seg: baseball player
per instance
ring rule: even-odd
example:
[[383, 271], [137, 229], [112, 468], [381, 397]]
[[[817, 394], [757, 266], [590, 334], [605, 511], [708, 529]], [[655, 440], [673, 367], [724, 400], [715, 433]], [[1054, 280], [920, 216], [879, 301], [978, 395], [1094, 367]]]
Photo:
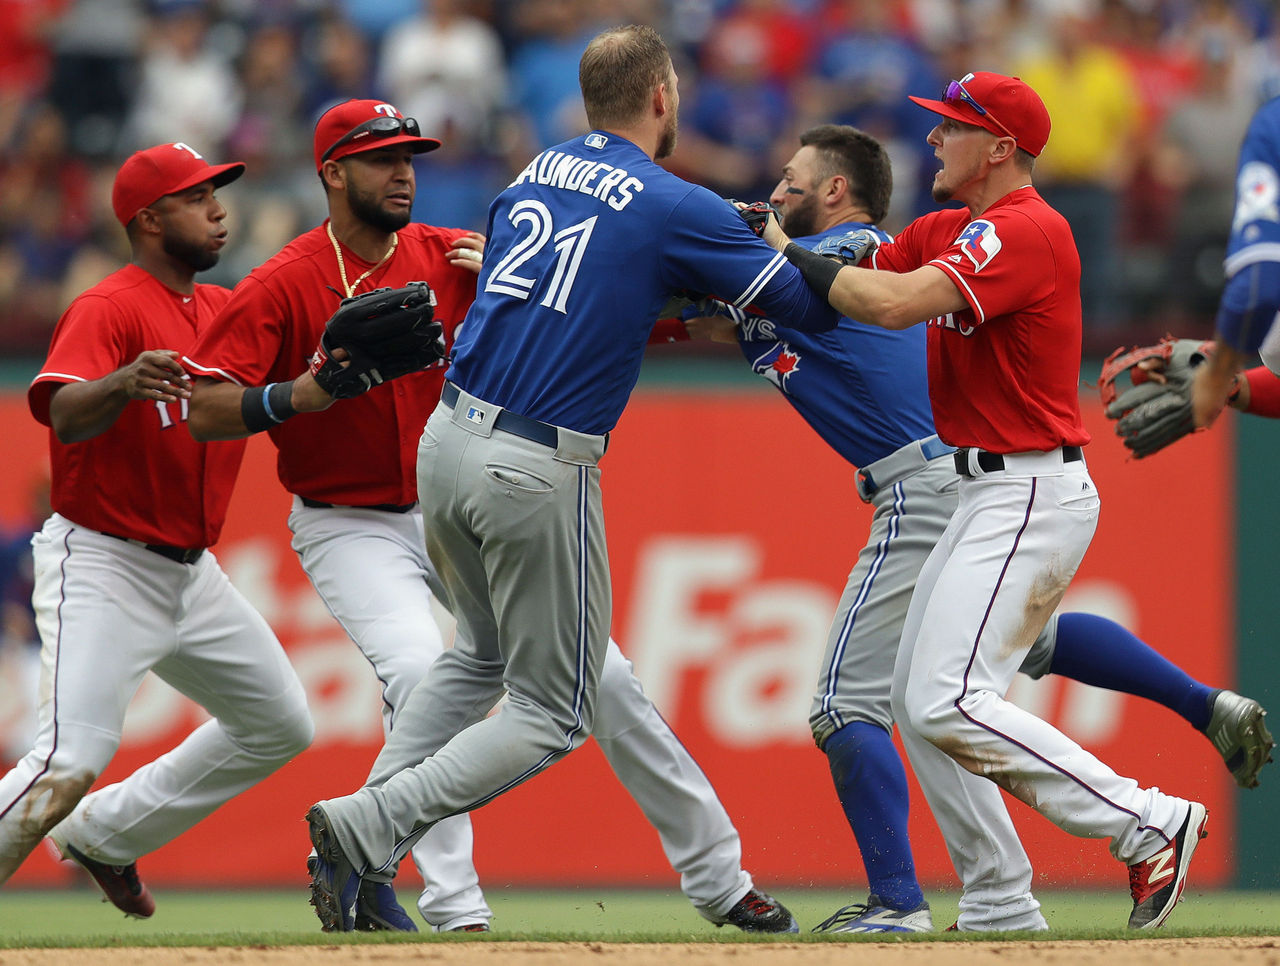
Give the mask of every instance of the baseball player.
[[1280, 372], [1280, 327], [1273, 324], [1280, 310], [1280, 259], [1276, 255], [1280, 234], [1280, 97], [1258, 107], [1239, 151], [1235, 211], [1224, 265], [1227, 277], [1216, 320], [1216, 332], [1207, 354], [1207, 364], [1195, 365], [1194, 373], [1185, 373], [1185, 359], [1147, 359], [1136, 365], [1165, 387], [1159, 397], [1151, 385], [1129, 397], [1142, 403], [1129, 410], [1122, 399], [1107, 414], [1119, 419], [1116, 430], [1139, 457], [1149, 455], [1189, 433], [1210, 425], [1227, 403], [1243, 410], [1252, 396], [1264, 415], [1276, 393], [1274, 382], [1259, 368], [1242, 377], [1241, 366], [1255, 351], [1272, 373]]
[[[753, 315], [728, 313], [689, 320], [693, 332], [738, 344], [754, 371], [770, 381], [834, 450], [860, 470], [856, 478], [858, 495], [875, 507], [871, 530], [839, 603], [822, 664], [810, 721], [817, 746], [827, 755], [837, 794], [859, 847], [872, 893], [866, 902], [847, 905], [814, 929], [821, 932], [914, 932], [932, 929], [931, 915], [916, 878], [907, 829], [908, 795], [905, 775], [891, 737], [890, 691], [894, 662], [912, 588], [924, 560], [941, 537], [957, 502], [953, 448], [937, 439], [927, 397], [923, 329], [891, 330], [857, 324], [846, 317], [830, 332], [807, 334]], [[1254, 785], [1269, 750], [1269, 737], [1247, 727], [1264, 713], [1255, 701], [1198, 683], [1114, 622], [1089, 614], [1055, 615], [1032, 646], [1020, 670], [1034, 677], [1056, 673], [1159, 700], [1211, 737], [1243, 786]], [[891, 187], [890, 159], [875, 138], [848, 126], [822, 125], [805, 132], [771, 197], [784, 229], [806, 248], [861, 228], [888, 240], [875, 226], [888, 210]], [[1010, 895], [1007, 902], [987, 903], [982, 923], [968, 922], [965, 928], [989, 930], [1027, 927], [1026, 896]]]
[[[331, 400], [303, 368], [340, 299], [365, 289], [427, 279], [436, 297], [435, 318], [444, 324], [449, 339], [474, 299], [482, 235], [408, 223], [415, 187], [412, 154], [438, 146], [391, 106], [374, 100], [352, 100], [328, 110], [318, 121], [314, 143], [316, 167], [325, 185], [331, 219], [295, 240], [242, 282], [217, 320], [188, 353], [187, 364], [200, 375], [192, 403], [191, 429], [199, 438], [237, 438], [262, 428], [262, 416], [244, 406], [262, 396], [262, 383], [292, 383], [299, 409], [327, 407]], [[323, 600], [371, 663], [383, 687], [385, 723], [393, 736], [412, 723], [410, 692], [444, 648], [430, 609], [437, 568], [427, 557], [416, 481], [416, 444], [422, 426], [441, 397], [443, 368], [412, 374], [326, 409], [269, 426], [279, 453], [280, 480], [295, 495], [289, 522], [299, 559]], [[780, 931], [795, 926], [787, 910], [758, 891], [742, 867], [739, 837], [707, 779], [648, 700], [618, 647], [610, 640], [601, 673], [602, 698], [592, 731], [613, 769], [653, 824], [690, 900], [705, 918], [751, 930]], [[471, 863], [471, 826], [465, 813], [439, 821], [412, 851], [427, 886], [418, 903], [422, 915], [436, 930], [487, 929], [491, 915]], [[416, 929], [396, 901], [388, 877], [368, 879], [361, 885], [355, 928]], [[434, 749], [412, 749], [409, 765], [418, 763]]]
[[[423, 833], [444, 817], [478, 807], [533, 776], [578, 746], [589, 736], [597, 711], [597, 685], [608, 646], [611, 600], [598, 464], [633, 385], [655, 317], [676, 291], [715, 292], [738, 304], [756, 303], [802, 329], [831, 328], [838, 316], [718, 198], [655, 165], [675, 147], [678, 84], [666, 45], [652, 28], [631, 26], [606, 31], [590, 41], [580, 63], [580, 81], [591, 132], [539, 153], [492, 204], [478, 294], [459, 335], [441, 401], [422, 436], [418, 460], [419, 492], [425, 495], [426, 547], [463, 634], [434, 664], [374, 766], [369, 782], [354, 794], [316, 804], [308, 816], [319, 859], [311, 884], [317, 911], [327, 928], [349, 928], [362, 878], [385, 874]], [[505, 691], [507, 699], [493, 716], [487, 715]]]
[[892, 690], [893, 711], [914, 768], [966, 888], [959, 926], [983, 921], [982, 903], [1025, 893], [1029, 927], [1040, 916], [1029, 891], [1031, 873], [998, 792], [1001, 787], [1073, 835], [1111, 839], [1111, 853], [1129, 867], [1133, 929], [1163, 925], [1182, 893], [1193, 853], [1208, 824], [1205, 807], [1122, 777], [1047, 724], [1003, 699], [1011, 680], [1068, 585], [1094, 533], [1100, 502], [1082, 455], [1089, 438], [1080, 418], [1076, 388], [1080, 361], [1079, 261], [1066, 221], [1044, 203], [1030, 183], [1034, 161], [1049, 137], [1049, 116], [1036, 92], [1017, 79], [982, 71], [949, 84], [941, 100], [911, 99], [942, 118], [927, 138], [942, 164], [933, 181], [933, 198], [965, 205], [920, 217], [870, 258], [872, 269], [841, 265], [792, 242], [770, 220], [765, 233], [846, 316], [896, 330], [927, 321], [928, 384], [938, 437], [956, 447], [957, 508], [918, 576], [904, 625]]
[[[314, 734], [303, 688], [266, 622], [234, 588], [206, 548], [219, 538], [243, 443], [199, 444], [184, 430], [191, 384], [178, 359], [228, 299], [228, 290], [193, 282], [195, 274], [216, 264], [227, 235], [215, 190], [240, 176], [243, 164], [212, 165], [184, 143], [155, 146], [130, 157], [116, 174], [111, 203], [129, 238], [133, 261], [75, 299], [56, 326], [48, 358], [28, 390], [31, 412], [50, 428], [53, 514], [33, 540], [35, 612], [44, 651], [39, 733], [34, 747], [0, 782], [0, 883], [6, 880], [46, 833], [66, 857], [84, 865], [117, 908], [142, 919], [154, 913], [154, 900], [137, 876], [136, 859], [166, 843], [301, 752]], [[212, 715], [177, 747], [113, 785], [87, 793], [118, 747], [126, 705], [149, 670], [198, 703]]]

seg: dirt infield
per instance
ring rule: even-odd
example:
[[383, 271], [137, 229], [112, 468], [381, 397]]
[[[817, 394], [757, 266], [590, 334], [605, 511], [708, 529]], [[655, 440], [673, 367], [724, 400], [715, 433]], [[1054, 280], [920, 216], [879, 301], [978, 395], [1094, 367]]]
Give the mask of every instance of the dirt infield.
[[0, 950], [0, 966], [207, 966], [212, 963], [241, 966], [395, 966], [426, 963], [430, 966], [679, 966], [738, 966], [745, 963], [783, 966], [871, 966], [1131, 966], [1147, 966], [1158, 956], [1163, 966], [1276, 966], [1280, 963], [1280, 937], [1053, 942], [856, 943], [856, 951], [845, 944], [660, 944], [476, 942], [288, 947], [220, 947]]

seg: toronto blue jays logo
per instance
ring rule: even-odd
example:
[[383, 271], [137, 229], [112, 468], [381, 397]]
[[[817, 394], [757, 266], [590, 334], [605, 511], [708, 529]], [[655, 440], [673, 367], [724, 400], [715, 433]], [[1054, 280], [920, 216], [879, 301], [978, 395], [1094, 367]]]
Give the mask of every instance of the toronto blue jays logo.
[[998, 236], [994, 224], [985, 220], [975, 220], [969, 224], [957, 239], [955, 244], [959, 246], [962, 253], [973, 263], [975, 272], [980, 271], [998, 254], [1002, 247], [1002, 243]]
[[757, 357], [752, 363], [753, 371], [767, 379], [780, 389], [786, 393], [788, 380], [800, 368], [801, 354], [786, 342], [777, 342], [763, 354]]

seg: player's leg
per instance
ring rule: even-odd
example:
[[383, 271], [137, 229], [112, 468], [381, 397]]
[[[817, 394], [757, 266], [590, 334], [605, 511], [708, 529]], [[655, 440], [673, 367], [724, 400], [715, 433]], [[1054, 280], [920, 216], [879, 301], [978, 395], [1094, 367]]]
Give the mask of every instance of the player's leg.
[[956, 475], [947, 458], [876, 492], [870, 534], [848, 579], [829, 635], [809, 720], [816, 742], [827, 757], [840, 805], [859, 847], [869, 884], [869, 901], [845, 906], [818, 926], [816, 931], [851, 932], [878, 931], [924, 931], [933, 926], [916, 874], [908, 833], [909, 796], [905, 772], [892, 738], [891, 682], [903, 622], [919, 570], [945, 528], [954, 507]]
[[1213, 688], [1195, 679], [1118, 623], [1096, 615], [1071, 612], [1053, 616], [1032, 648], [1021, 670], [1034, 678], [1050, 672], [1100, 688], [1137, 695], [1168, 707], [1209, 738], [1241, 787], [1257, 787], [1259, 770], [1270, 760], [1274, 743], [1265, 724], [1266, 712], [1257, 701], [1225, 689]]
[[149, 668], [172, 645], [173, 633], [168, 617], [172, 604], [153, 580], [159, 563], [168, 562], [147, 551], [75, 526], [55, 514], [33, 540], [34, 580], [33, 600], [37, 626], [43, 644], [38, 733], [32, 749], [0, 780], [0, 884], [7, 880], [42, 838], [75, 808], [117, 750], [127, 705]]
[[[395, 731], [401, 707], [443, 649], [443, 638], [434, 618], [420, 511], [401, 513], [365, 509], [304, 507], [296, 498], [289, 519], [293, 548], [322, 601], [368, 661], [382, 687], [384, 727]], [[439, 823], [413, 848], [412, 857], [425, 885], [417, 903], [425, 920], [439, 930], [489, 922], [492, 914], [485, 901], [472, 860], [472, 832], [468, 816], [454, 816]], [[399, 905], [389, 883], [369, 886], [357, 916], [357, 930], [413, 927]], [[416, 765], [429, 751], [410, 763]]]
[[156, 674], [181, 693], [202, 705], [212, 716], [173, 749], [121, 780], [87, 796], [59, 829], [59, 835], [96, 860], [120, 866], [158, 848], [193, 826], [227, 801], [277, 770], [309, 745], [314, 731], [303, 687], [267, 622], [233, 586], [209, 552], [192, 565], [161, 560], [170, 572], [163, 575], [172, 604], [174, 647], [153, 667]]
[[593, 736], [615, 774], [657, 832], [668, 861], [681, 877], [681, 888], [702, 916], [715, 924], [731, 924], [748, 931], [785, 932], [798, 930], [793, 915], [774, 899], [755, 890], [751, 877], [743, 868], [740, 837], [707, 777], [644, 693], [641, 685], [616, 643], [610, 639], [601, 672]]
[[[597, 463], [605, 439], [560, 432], [561, 444], [557, 450], [504, 433], [484, 436], [462, 416], [468, 404], [460, 401], [457, 413], [442, 405], [428, 424], [419, 452], [419, 489], [433, 495], [425, 510], [428, 553], [440, 572], [448, 602], [465, 634], [425, 678], [427, 692], [443, 692], [465, 659], [503, 664], [508, 697], [498, 713], [468, 726], [422, 763], [343, 798], [320, 802], [312, 829], [329, 838], [358, 876], [390, 867], [423, 830], [444, 816], [476, 808], [533, 776], [577, 746], [589, 735], [599, 669], [607, 642], [611, 602]], [[494, 637], [501, 651], [487, 653]]]
[[[914, 731], [971, 771], [982, 774], [1068, 832], [1084, 837], [1109, 838], [1113, 855], [1133, 868], [1172, 847], [1178, 854], [1177, 885], [1183, 884], [1195, 832], [1203, 828], [1204, 808], [1125, 779], [1048, 724], [1002, 698], [1035, 635], [1059, 601], [1091, 539], [1097, 520], [1098, 500], [1083, 464], [1068, 464], [1058, 476], [1021, 476], [1003, 473], [962, 483], [956, 522], [948, 532], [949, 552], [932, 586], [915, 639], [912, 667], [905, 685], [904, 702]], [[1173, 904], [1158, 909], [1161, 922]], [[1135, 889], [1135, 918], [1141, 901]]]
[[943, 838], [963, 888], [957, 925], [961, 931], [1015, 931], [1048, 929], [1031, 889], [1032, 867], [1013, 826], [999, 789], [992, 783], [961, 768], [951, 757], [915, 732], [904, 699], [905, 688], [914, 664], [916, 643], [928, 604], [935, 598], [936, 585], [946, 565], [950, 549], [951, 524], [921, 570], [905, 621], [894, 675], [893, 708], [903, 746]]

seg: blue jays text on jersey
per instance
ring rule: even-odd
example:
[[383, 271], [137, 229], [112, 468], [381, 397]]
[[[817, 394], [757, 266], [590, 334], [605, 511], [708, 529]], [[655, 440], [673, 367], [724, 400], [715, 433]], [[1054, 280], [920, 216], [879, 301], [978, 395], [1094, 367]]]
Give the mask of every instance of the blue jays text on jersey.
[[[777, 321], [748, 315], [739, 324], [739, 345], [754, 371], [771, 381], [822, 438], [855, 467], [866, 467], [913, 441], [935, 434], [927, 385], [924, 326], [916, 326], [903, 330], [889, 330], [842, 318], [834, 329], [819, 333], [800, 332]], [[873, 227], [850, 223], [836, 226], [816, 236], [794, 240], [811, 249], [824, 239], [863, 227], [874, 228], [884, 241], [888, 237]]]
[[800, 331], [832, 329], [839, 315], [805, 283], [796, 268], [756, 237], [725, 200], [666, 171], [633, 143], [610, 132], [596, 131], [541, 152], [490, 206], [485, 259], [476, 298], [459, 333], [447, 378], [478, 398], [531, 418], [586, 434], [604, 434], [614, 427], [634, 386], [652, 324], [673, 292], [711, 293], [740, 306], [751, 304]]

